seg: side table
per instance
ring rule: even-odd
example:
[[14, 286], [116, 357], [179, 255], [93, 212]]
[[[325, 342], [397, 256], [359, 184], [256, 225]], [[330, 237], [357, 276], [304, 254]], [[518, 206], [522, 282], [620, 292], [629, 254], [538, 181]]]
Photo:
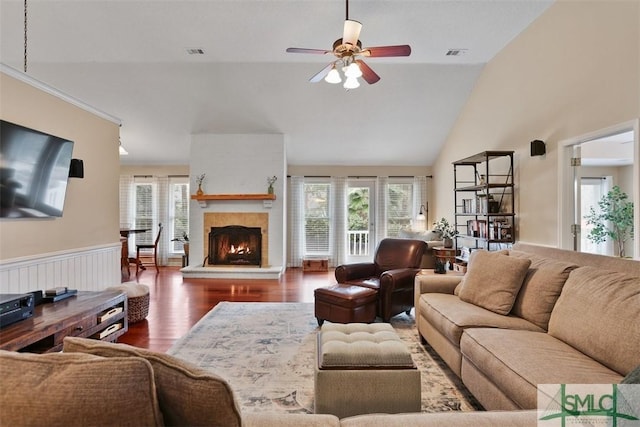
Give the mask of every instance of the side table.
[[455, 262], [456, 257], [459, 253], [458, 249], [452, 248], [446, 248], [442, 246], [438, 246], [433, 248], [434, 255], [436, 259], [442, 262], [449, 262], [449, 270], [453, 270], [453, 266]]

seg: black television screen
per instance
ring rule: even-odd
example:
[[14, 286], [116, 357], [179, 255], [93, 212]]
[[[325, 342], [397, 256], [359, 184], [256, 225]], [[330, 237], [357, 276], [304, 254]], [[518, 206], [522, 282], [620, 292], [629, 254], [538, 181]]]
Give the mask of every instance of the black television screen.
[[62, 216], [67, 186], [73, 146], [74, 142], [2, 120], [0, 120], [0, 218], [23, 218], [56, 217]]

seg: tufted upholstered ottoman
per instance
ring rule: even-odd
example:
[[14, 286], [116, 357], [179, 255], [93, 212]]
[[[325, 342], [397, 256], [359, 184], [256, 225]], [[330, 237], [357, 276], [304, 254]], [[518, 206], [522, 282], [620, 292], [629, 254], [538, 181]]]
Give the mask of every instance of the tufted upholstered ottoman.
[[362, 323], [336, 324], [326, 322], [317, 335], [317, 362], [315, 372], [315, 413], [332, 414], [340, 418], [367, 413], [397, 413], [421, 411], [421, 388], [420, 373], [413, 361], [409, 350], [389, 324], [383, 323], [367, 324]]
[[376, 319], [377, 303], [377, 291], [372, 289], [359, 286], [339, 284], [336, 284], [328, 287], [318, 288], [314, 290], [315, 306], [315, 316], [320, 326], [325, 320], [337, 323], [367, 323], [372, 322]]

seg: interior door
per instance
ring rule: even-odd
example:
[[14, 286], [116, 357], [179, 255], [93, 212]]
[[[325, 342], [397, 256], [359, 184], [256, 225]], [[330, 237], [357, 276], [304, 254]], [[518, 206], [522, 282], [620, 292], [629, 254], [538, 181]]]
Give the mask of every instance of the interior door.
[[[622, 125], [567, 140], [562, 143], [564, 147], [560, 152], [559, 161], [561, 168], [570, 166], [571, 170], [561, 170], [559, 174], [562, 178], [559, 194], [560, 217], [559, 226], [559, 238], [561, 247], [578, 251], [613, 255], [617, 253], [612, 240], [608, 239], [604, 244], [596, 245], [587, 238], [590, 226], [585, 218], [593, 207], [598, 210], [598, 202], [613, 186], [617, 186], [634, 202], [634, 226], [637, 231], [640, 216], [638, 207], [640, 174], [638, 144], [638, 122]], [[630, 239], [625, 244], [625, 255], [637, 259], [640, 254], [638, 239]]]
[[375, 248], [375, 223], [374, 219], [375, 187], [375, 182], [370, 180], [355, 180], [348, 182], [347, 191], [347, 231], [346, 235], [347, 241], [347, 258], [349, 263], [372, 261]]

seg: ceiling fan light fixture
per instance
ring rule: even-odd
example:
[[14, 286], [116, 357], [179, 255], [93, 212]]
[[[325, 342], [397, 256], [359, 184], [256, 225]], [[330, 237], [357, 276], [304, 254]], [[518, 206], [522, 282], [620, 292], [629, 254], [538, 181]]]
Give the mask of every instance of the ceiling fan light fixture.
[[362, 76], [363, 74], [359, 66], [356, 62], [352, 62], [345, 70], [344, 72], [346, 77], [349, 78], [353, 77], [354, 78], [358, 78]]
[[346, 89], [355, 89], [359, 87], [361, 85], [360, 84], [357, 78], [353, 77], [347, 77], [343, 86]]
[[345, 19], [345, 21], [342, 41], [344, 45], [345, 44], [349, 44], [356, 47], [362, 27], [361, 23], [357, 21]]
[[338, 71], [335, 67], [335, 64], [324, 79], [327, 83], [336, 84], [343, 82]]

